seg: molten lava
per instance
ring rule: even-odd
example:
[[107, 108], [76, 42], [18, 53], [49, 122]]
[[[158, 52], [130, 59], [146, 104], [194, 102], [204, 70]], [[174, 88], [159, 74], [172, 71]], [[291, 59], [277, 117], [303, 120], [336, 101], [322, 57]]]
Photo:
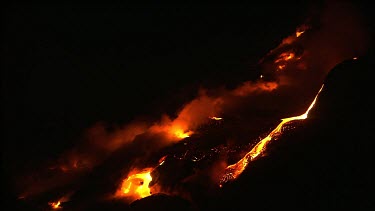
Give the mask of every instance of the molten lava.
[[305, 31], [297, 31], [296, 33], [296, 37], [297, 37], [301, 36], [304, 32]]
[[152, 194], [149, 187], [149, 183], [152, 181], [151, 172], [154, 168], [145, 168], [145, 169], [131, 173], [130, 173], [128, 177], [122, 181], [121, 187], [117, 194], [116, 195], [120, 197], [129, 197], [134, 199], [138, 199], [146, 197]]
[[274, 62], [277, 63], [278, 63], [282, 61], [287, 61], [293, 59], [295, 56], [296, 55], [292, 52], [285, 52], [281, 54], [280, 53], [279, 58]]
[[172, 134], [176, 137], [180, 139], [184, 139], [185, 138], [190, 137], [190, 135], [194, 132], [190, 131], [185, 132], [183, 129], [177, 128], [172, 128], [171, 131]]
[[149, 128], [149, 132], [153, 133], [154, 134], [162, 133], [166, 134], [167, 141], [168, 140], [169, 140], [173, 142], [177, 142], [181, 140], [191, 136], [194, 132], [190, 128], [186, 119], [180, 119], [170, 120], [169, 117], [164, 117], [164, 119], [160, 122], [162, 123], [155, 124], [151, 127]]
[[61, 202], [59, 201], [55, 202], [50, 202], [49, 204], [52, 208], [53, 209], [61, 209], [62, 207], [61, 206]]
[[301, 26], [297, 28], [296, 32], [295, 36], [296, 34], [296, 37], [300, 37], [304, 32], [310, 28], [310, 26], [308, 25], [303, 24], [302, 26], [301, 24]]
[[324, 84], [323, 84], [312, 102], [304, 114], [297, 116], [282, 119], [281, 123], [264, 138], [253, 147], [250, 152], [249, 152], [240, 160], [236, 163], [228, 166], [226, 167], [226, 171], [223, 177], [221, 178], [220, 182], [220, 186], [221, 188], [222, 184], [235, 179], [244, 171], [249, 162], [254, 160], [264, 151], [267, 144], [271, 141], [277, 139], [277, 137], [281, 135], [283, 126], [288, 123], [295, 120], [302, 120], [307, 118], [308, 116], [309, 111], [312, 109], [316, 102], [317, 98], [319, 94], [323, 88]]
[[68, 193], [62, 197], [57, 200], [49, 202], [48, 203], [52, 209], [61, 209], [64, 208], [60, 205], [62, 205], [62, 203], [69, 201], [70, 196], [74, 193], [73, 192], [69, 192], [71, 193]]
[[214, 120], [218, 120], [216, 121], [221, 120], [223, 119], [221, 117], [217, 117], [213, 116], [214, 117], [210, 117], [210, 119]]

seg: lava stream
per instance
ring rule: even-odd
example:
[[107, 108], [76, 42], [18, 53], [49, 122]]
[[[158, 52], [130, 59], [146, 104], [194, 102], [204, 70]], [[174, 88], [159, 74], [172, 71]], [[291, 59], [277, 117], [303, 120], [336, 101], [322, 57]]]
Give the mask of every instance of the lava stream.
[[307, 118], [308, 116], [309, 111], [312, 109], [316, 102], [317, 98], [319, 94], [323, 88], [324, 84], [323, 84], [312, 102], [304, 114], [297, 116], [282, 119], [281, 123], [264, 138], [259, 142], [240, 160], [237, 163], [227, 166], [225, 170], [225, 174], [223, 176], [220, 181], [220, 187], [225, 183], [232, 180], [236, 179], [244, 170], [248, 164], [249, 162], [254, 160], [265, 150], [266, 146], [270, 141], [275, 140], [280, 134], [281, 136], [283, 126], [287, 123], [296, 120], [302, 120]]

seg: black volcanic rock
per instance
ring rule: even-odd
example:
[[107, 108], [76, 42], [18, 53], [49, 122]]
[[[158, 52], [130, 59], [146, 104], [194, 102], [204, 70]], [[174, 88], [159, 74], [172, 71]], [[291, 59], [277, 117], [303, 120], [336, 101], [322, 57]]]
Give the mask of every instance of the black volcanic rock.
[[156, 194], [139, 200], [135, 201], [131, 204], [130, 205], [130, 210], [135, 211], [151, 210], [176, 211], [176, 210], [183, 211], [193, 210], [192, 205], [187, 201], [179, 197], [175, 196], [171, 196], [163, 194]]
[[371, 84], [374, 57], [369, 55], [353, 60], [347, 60], [337, 65], [329, 74], [325, 82], [325, 86], [321, 93], [315, 106], [307, 119], [301, 122], [295, 129], [285, 132], [280, 138], [269, 145], [265, 156], [251, 163], [239, 178], [223, 188], [223, 197], [219, 200], [213, 200], [210, 205], [204, 205], [211, 209], [222, 207], [226, 207], [230, 209], [235, 209], [245, 206], [254, 209], [266, 210], [270, 209], [317, 210], [373, 210], [373, 200], [371, 196], [373, 189], [373, 169], [374, 111], [374, 104], [371, 99], [373, 95], [372, 82]]
[[364, 116], [371, 117], [370, 114], [374, 114], [372, 110], [374, 104], [372, 99], [374, 90], [373, 83], [374, 79], [372, 73], [375, 67], [374, 55], [370, 54], [354, 59], [349, 59], [339, 64], [330, 71], [325, 81], [324, 90], [319, 97], [319, 109], [316, 109], [316, 112], [312, 111], [312, 116], [321, 116], [321, 112], [333, 118], [345, 119], [348, 116], [365, 120]]

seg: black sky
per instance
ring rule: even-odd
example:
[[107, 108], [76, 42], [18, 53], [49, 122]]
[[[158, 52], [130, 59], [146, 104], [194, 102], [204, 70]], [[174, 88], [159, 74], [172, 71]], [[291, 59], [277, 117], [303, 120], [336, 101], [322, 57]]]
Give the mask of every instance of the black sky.
[[183, 103], [187, 102], [196, 95], [198, 87], [215, 87], [221, 85], [233, 86], [254, 76], [254, 70], [250, 67], [279, 43], [281, 39], [294, 31], [296, 26], [303, 22], [307, 11], [307, 4], [283, 4], [270, 5], [265, 3], [252, 5], [79, 5], [9, 5], [3, 17], [4, 24], [2, 89], [4, 122], [6, 126], [6, 156], [15, 152], [24, 158], [58, 154], [62, 149], [71, 146], [85, 129], [100, 121], [122, 124], [140, 115], [159, 115], [165, 112], [173, 114]]

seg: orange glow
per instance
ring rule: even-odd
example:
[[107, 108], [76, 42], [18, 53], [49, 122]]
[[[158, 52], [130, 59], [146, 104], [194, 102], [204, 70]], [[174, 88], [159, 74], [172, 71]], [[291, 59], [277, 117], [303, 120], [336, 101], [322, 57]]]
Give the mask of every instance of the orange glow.
[[297, 31], [296, 33], [296, 37], [297, 37], [301, 36], [304, 32], [305, 31]]
[[166, 155], [164, 156], [163, 157], [159, 159], [159, 166], [164, 164], [166, 157], [168, 156]]
[[63, 202], [67, 202], [69, 199], [69, 198], [72, 193], [73, 192], [69, 193], [62, 197], [57, 200], [53, 201], [54, 202], [49, 202], [48, 205], [50, 205], [52, 209], [62, 209], [61, 203], [62, 204]]
[[[152, 179], [151, 173], [156, 167], [150, 167], [140, 170], [134, 169], [128, 174], [127, 178], [123, 179], [119, 189], [117, 191], [114, 196], [114, 197], [131, 199], [132, 201], [150, 196], [152, 193], [156, 193], [159, 186], [155, 185], [153, 185], [152, 192], [149, 186], [151, 182], [153, 178]], [[167, 156], [168, 155], [166, 155], [161, 158], [160, 158], [158, 162], [159, 162], [158, 166], [159, 166], [163, 165]]]
[[188, 129], [188, 123], [178, 119], [178, 120], [171, 121], [168, 116], [164, 116], [164, 117], [160, 123], [156, 124], [149, 128], [149, 131], [153, 133], [163, 133], [166, 135], [165, 138], [170, 141], [179, 141], [185, 138], [190, 137], [193, 133], [193, 131]]
[[310, 28], [310, 26], [304, 24], [302, 25], [301, 26], [297, 28], [296, 33], [296, 37], [300, 37], [303, 33], [306, 33], [304, 32]]
[[118, 196], [135, 198], [136, 199], [143, 198], [151, 195], [149, 184], [152, 181], [151, 172], [154, 168], [146, 168], [140, 171], [134, 171], [130, 173], [129, 174], [127, 178], [123, 180], [119, 191], [117, 194]]
[[285, 67], [285, 65], [279, 65], [278, 68], [280, 70], [284, 69]]
[[215, 120], [222, 120], [222, 118], [221, 117], [217, 117], [213, 116], [215, 117], [209, 117], [210, 119]]
[[186, 132], [183, 130], [179, 128], [171, 128], [171, 133], [175, 136], [180, 139], [185, 139], [183, 138], [191, 137], [189, 136], [193, 134], [193, 132], [192, 131], [188, 131]]
[[276, 69], [279, 70], [283, 70], [287, 68], [288, 63], [293, 62], [297, 60], [301, 59], [301, 56], [296, 55], [296, 53], [292, 51], [286, 51], [288, 52], [284, 52], [278, 55], [278, 56], [274, 61], [275, 66], [276, 64]]
[[275, 82], [261, 82], [253, 83], [249, 81], [245, 82], [243, 84], [232, 91], [232, 94], [236, 96], [247, 96], [252, 93], [257, 92], [261, 92], [266, 91], [270, 92], [274, 90], [278, 87], [278, 84]]
[[[230, 180], [233, 180], [237, 178], [245, 169], [249, 162], [254, 160], [264, 151], [266, 146], [270, 141], [274, 140], [279, 136], [281, 135], [282, 131], [282, 127], [287, 123], [296, 120], [302, 120], [307, 118], [309, 112], [313, 107], [314, 106], [316, 101], [319, 94], [323, 88], [324, 84], [322, 86], [315, 97], [313, 101], [308, 108], [304, 114], [297, 116], [282, 119], [281, 123], [270, 133], [253, 147], [250, 152], [249, 152], [240, 160], [237, 163], [227, 166], [226, 171], [220, 182], [221, 183], [224, 183]], [[220, 184], [220, 188], [222, 185]]]
[[75, 159], [78, 159], [73, 157], [69, 160], [66, 162], [68, 163], [60, 164], [60, 166], [53, 166], [48, 168], [51, 170], [55, 170], [53, 169], [59, 168], [61, 171], [66, 172], [75, 170], [79, 170], [80, 168], [84, 168], [85, 166], [83, 162], [79, 163], [79, 161]]
[[281, 54], [280, 54], [277, 60], [275, 60], [275, 63], [278, 63], [282, 61], [287, 61], [293, 59], [295, 56], [296, 55], [292, 52], [285, 52]]
[[48, 203], [52, 208], [53, 209], [60, 209], [63, 208], [59, 205], [61, 205], [61, 202], [59, 201], [55, 202], [52, 202]]

